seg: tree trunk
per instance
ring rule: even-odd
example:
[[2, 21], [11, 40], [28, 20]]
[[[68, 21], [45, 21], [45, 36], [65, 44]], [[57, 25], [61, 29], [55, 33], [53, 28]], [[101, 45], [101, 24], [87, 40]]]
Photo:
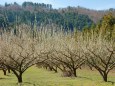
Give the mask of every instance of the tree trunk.
[[107, 73], [104, 73], [103, 75], [103, 79], [106, 83], [107, 81]]
[[47, 66], [44, 66], [46, 70], [48, 69]]
[[3, 69], [4, 75], [6, 75], [6, 70]]
[[107, 79], [108, 73], [107, 73], [104, 71], [102, 71], [98, 70], [102, 77], [105, 82], [107, 82]]
[[18, 83], [22, 83], [22, 76], [23, 72], [22, 71], [18, 71], [14, 70], [16, 69], [10, 68], [13, 73], [14, 73], [18, 80]]
[[10, 68], [7, 67], [8, 71], [9, 74], [10, 72]]
[[73, 76], [76, 77], [77, 77], [76, 70], [74, 67], [73, 72]]
[[22, 83], [22, 74], [21, 74], [16, 78], [18, 78], [18, 82], [21, 83]]
[[57, 72], [57, 70], [53, 70], [55, 71], [56, 74]]
[[15, 70], [11, 69], [16, 76], [18, 80], [18, 83], [22, 83], [22, 73], [21, 70], [18, 74]]
[[56, 67], [52, 69], [56, 72], [55, 73], [59, 72], [57, 71], [57, 67]]
[[49, 66], [49, 71], [52, 71], [52, 67]]

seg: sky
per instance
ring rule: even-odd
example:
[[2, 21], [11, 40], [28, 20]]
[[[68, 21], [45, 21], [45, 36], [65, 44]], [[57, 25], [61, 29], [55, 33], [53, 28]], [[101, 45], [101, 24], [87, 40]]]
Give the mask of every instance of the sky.
[[115, 0], [0, 0], [0, 4], [3, 5], [4, 5], [5, 2], [10, 3], [16, 2], [20, 4], [21, 4], [25, 1], [29, 1], [39, 3], [52, 4], [53, 8], [63, 8], [69, 6], [75, 7], [79, 6], [91, 9], [102, 10], [108, 9], [111, 8], [115, 8]]

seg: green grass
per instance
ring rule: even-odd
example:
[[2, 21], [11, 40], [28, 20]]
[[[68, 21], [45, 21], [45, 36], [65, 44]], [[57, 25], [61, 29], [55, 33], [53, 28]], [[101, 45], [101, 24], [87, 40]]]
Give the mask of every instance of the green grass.
[[[103, 82], [101, 77], [98, 72], [94, 71], [86, 70], [88, 69], [78, 70], [77, 73], [78, 77], [76, 78], [69, 78], [61, 77], [61, 74], [60, 73], [56, 73], [49, 71], [48, 71], [44, 69], [39, 69], [35, 67], [32, 67], [24, 73], [23, 77], [23, 81], [24, 81], [22, 85], [23, 86], [115, 86], [115, 84], [113, 84], [110, 82]], [[0, 86], [18, 86], [17, 81], [17, 80], [14, 74], [11, 74], [13, 73], [6, 75], [8, 76], [4, 76], [2, 71], [0, 71]], [[115, 73], [114, 71], [110, 73], [109, 76], [108, 80], [114, 82], [115, 82]]]

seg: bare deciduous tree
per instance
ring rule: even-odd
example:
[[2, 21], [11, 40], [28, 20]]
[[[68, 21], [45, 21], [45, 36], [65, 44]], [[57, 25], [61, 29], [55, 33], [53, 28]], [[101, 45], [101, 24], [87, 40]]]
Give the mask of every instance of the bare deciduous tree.
[[84, 63], [85, 61], [84, 57], [80, 51], [67, 49], [68, 50], [62, 51], [57, 51], [57, 55], [58, 54], [56, 59], [54, 59], [58, 61], [62, 64], [64, 65], [62, 66], [66, 68], [66, 70], [70, 71], [71, 75], [72, 76], [77, 77], [76, 72], [77, 69], [81, 67]]
[[22, 78], [22, 74], [29, 68], [37, 63], [44, 61], [44, 59], [40, 57], [44, 56], [40, 54], [42, 53], [36, 54], [36, 49], [35, 47], [36, 45], [34, 41], [28, 37], [29, 38], [24, 37], [24, 38], [15, 37], [11, 37], [13, 38], [9, 40], [11, 41], [5, 43], [5, 42], [3, 43], [2, 48], [2, 58], [3, 56], [2, 62], [3, 64], [11, 69], [16, 76], [18, 80], [19, 84], [20, 83], [23, 81]]
[[112, 40], [112, 42], [109, 42], [104, 40], [102, 41], [103, 40], [97, 42], [96, 40], [94, 43], [94, 41], [90, 43], [89, 44], [87, 47], [87, 49], [85, 53], [85, 57], [86, 57], [88, 63], [98, 71], [103, 78], [103, 79], [106, 83], [108, 80], [107, 81], [108, 75], [108, 74], [114, 67], [115, 69], [115, 45]]
[[81, 48], [78, 44], [81, 42], [79, 41], [80, 42], [75, 41], [75, 39], [70, 35], [66, 35], [62, 37], [61, 37], [56, 40], [56, 42], [53, 42], [56, 44], [54, 48], [55, 49], [51, 56], [54, 62], [55, 63], [51, 62], [56, 66], [64, 73], [64, 72], [70, 74], [68, 75], [66, 76], [71, 76], [75, 77], [77, 76], [76, 71], [76, 70], [82, 66], [85, 62], [84, 54], [83, 53]]

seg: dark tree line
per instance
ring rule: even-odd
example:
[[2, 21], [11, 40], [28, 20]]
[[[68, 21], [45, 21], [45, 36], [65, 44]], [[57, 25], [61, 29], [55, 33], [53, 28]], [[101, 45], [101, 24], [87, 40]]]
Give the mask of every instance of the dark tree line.
[[53, 23], [58, 25], [59, 26], [64, 28], [64, 30], [73, 30], [75, 28], [82, 30], [83, 28], [83, 27], [87, 26], [90, 27], [93, 23], [93, 22], [88, 16], [88, 15], [76, 13], [77, 12], [72, 12], [66, 11], [68, 12], [62, 12], [64, 13], [60, 12], [57, 8], [57, 10], [52, 8], [52, 5], [48, 4], [41, 3], [40, 5], [39, 3], [25, 2], [21, 5], [23, 6], [17, 4], [15, 1], [14, 4], [8, 4], [6, 3], [4, 7], [3, 5], [1, 9], [0, 7], [0, 27], [6, 27], [20, 25], [22, 23], [26, 23], [24, 24], [31, 25], [33, 28], [34, 22], [36, 19], [37, 21], [37, 25], [40, 26], [42, 24], [46, 25], [49, 24]]

